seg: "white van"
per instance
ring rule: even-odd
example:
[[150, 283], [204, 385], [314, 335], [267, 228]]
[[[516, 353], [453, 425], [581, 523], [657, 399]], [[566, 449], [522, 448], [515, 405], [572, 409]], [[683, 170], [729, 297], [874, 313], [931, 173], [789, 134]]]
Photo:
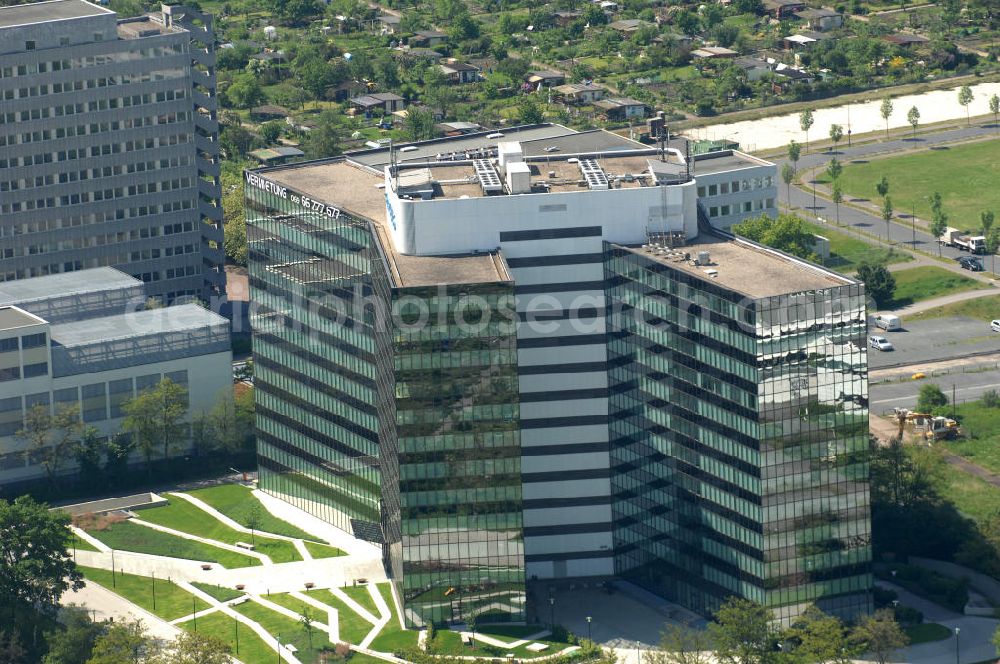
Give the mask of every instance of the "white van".
[[875, 317], [875, 323], [876, 327], [889, 331], [902, 330], [902, 322], [899, 316], [891, 314], [877, 314]]

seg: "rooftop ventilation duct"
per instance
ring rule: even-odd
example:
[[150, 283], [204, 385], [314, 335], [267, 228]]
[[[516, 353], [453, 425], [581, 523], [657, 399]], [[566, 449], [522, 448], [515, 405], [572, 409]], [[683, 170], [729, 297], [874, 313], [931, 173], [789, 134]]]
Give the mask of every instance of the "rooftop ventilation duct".
[[492, 165], [488, 160], [480, 159], [475, 159], [473, 163], [476, 175], [484, 193], [488, 195], [502, 192], [503, 187], [499, 177]]

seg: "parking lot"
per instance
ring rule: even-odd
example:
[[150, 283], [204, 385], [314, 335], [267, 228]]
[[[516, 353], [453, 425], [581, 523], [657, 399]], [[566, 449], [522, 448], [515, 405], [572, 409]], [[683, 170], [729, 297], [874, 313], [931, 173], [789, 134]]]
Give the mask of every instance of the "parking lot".
[[961, 317], [951, 317], [913, 322], [903, 321], [903, 330], [889, 332], [870, 326], [869, 336], [876, 335], [884, 337], [894, 344], [895, 350], [891, 352], [883, 352], [869, 348], [869, 366], [873, 369], [892, 365], [913, 364], [926, 361], [947, 359], [976, 353], [1000, 351], [1000, 333], [992, 331], [988, 322]]

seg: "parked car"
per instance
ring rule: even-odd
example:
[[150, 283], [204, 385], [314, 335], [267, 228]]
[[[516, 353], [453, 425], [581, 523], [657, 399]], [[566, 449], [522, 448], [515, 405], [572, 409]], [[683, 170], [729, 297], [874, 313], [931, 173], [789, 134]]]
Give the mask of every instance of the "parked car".
[[958, 262], [962, 268], [975, 272], [983, 271], [984, 269], [982, 262], [980, 259], [970, 256], [959, 257]]
[[996, 332], [1000, 332], [1000, 320], [992, 320], [990, 324], [991, 330]]
[[894, 351], [894, 345], [884, 337], [880, 336], [869, 336], [869, 343], [870, 347], [880, 351]]

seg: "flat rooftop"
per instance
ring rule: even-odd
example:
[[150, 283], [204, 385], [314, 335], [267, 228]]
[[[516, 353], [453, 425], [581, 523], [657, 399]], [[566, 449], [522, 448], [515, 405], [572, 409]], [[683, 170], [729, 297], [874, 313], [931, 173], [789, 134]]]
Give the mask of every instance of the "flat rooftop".
[[755, 166], [771, 165], [766, 161], [738, 151], [727, 150], [693, 156], [694, 162], [691, 169], [696, 180], [699, 174], [704, 175], [725, 172]]
[[[383, 190], [377, 187], [385, 182], [382, 175], [344, 160], [336, 160], [301, 166], [269, 170], [264, 174], [268, 179], [308, 194], [315, 199], [329, 203], [352, 215], [370, 220], [375, 227], [398, 287], [413, 287], [452, 283], [485, 283], [509, 280], [502, 258], [493, 254], [426, 257], [408, 256], [397, 253], [385, 227], [385, 201]], [[317, 230], [323, 230], [324, 224], [338, 223], [320, 215], [314, 215], [311, 220]]]
[[42, 324], [46, 322], [42, 319], [16, 307], [6, 306], [8, 307], [0, 307], [0, 330], [9, 330], [27, 326]]
[[180, 32], [181, 30], [175, 27], [168, 27], [160, 22], [152, 20], [148, 15], [139, 19], [129, 20], [117, 24], [117, 31], [120, 38], [125, 39], [134, 39], [164, 34]]
[[[599, 130], [578, 132], [560, 125], [552, 124], [483, 131], [456, 137], [449, 137], [425, 141], [411, 145], [396, 145], [397, 161], [402, 163], [466, 159], [466, 153], [472, 153], [478, 150], [495, 149], [499, 141], [520, 141], [526, 154], [546, 154], [543, 148], [555, 146], [564, 153], [593, 152], [622, 149], [639, 149], [646, 146], [613, 133]], [[389, 148], [385, 147], [352, 152], [345, 155], [352, 161], [381, 170], [390, 163]]]
[[50, 334], [53, 341], [65, 347], [85, 346], [103, 342], [165, 334], [192, 331], [214, 326], [228, 326], [228, 320], [195, 304], [187, 304], [96, 318], [51, 326]]
[[0, 306], [11, 305], [24, 302], [62, 298], [83, 294], [143, 286], [141, 281], [109, 266], [0, 283]]
[[0, 7], [0, 28], [11, 27], [54, 21], [109, 14], [115, 14], [111, 10], [80, 0], [48, 0], [50, 1], [4, 7]]
[[[694, 276], [755, 299], [835, 287], [857, 282], [810, 263], [749, 242], [712, 233], [702, 233], [682, 246], [662, 255], [651, 247], [622, 247], [634, 253], [642, 255]], [[709, 251], [710, 265], [695, 265], [693, 261], [701, 251]], [[689, 254], [691, 260], [684, 260], [683, 253]]]

